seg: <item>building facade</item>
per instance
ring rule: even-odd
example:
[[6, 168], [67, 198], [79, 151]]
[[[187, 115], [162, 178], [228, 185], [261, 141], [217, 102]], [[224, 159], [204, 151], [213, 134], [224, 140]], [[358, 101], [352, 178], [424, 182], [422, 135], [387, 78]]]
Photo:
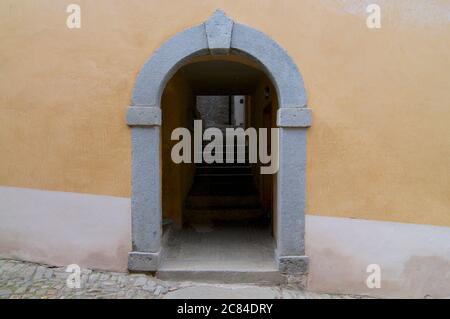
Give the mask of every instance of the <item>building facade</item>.
[[[180, 231], [186, 223], [206, 225], [198, 211], [214, 214], [226, 211], [226, 221], [247, 227], [256, 210], [269, 219], [270, 238], [247, 237], [256, 244], [243, 254], [226, 231], [214, 239], [230, 259], [245, 255], [256, 263], [270, 255], [276, 268], [261, 272], [262, 266], [247, 271], [247, 281], [300, 277], [312, 291], [408, 297], [448, 297], [450, 293], [450, 89], [449, 4], [444, 1], [377, 1], [381, 25], [370, 26], [372, 1], [143, 1], [78, 1], [80, 26], [70, 28], [70, 1], [3, 1], [0, 5], [1, 23], [0, 138], [2, 149], [0, 173], [0, 256], [55, 265], [78, 264], [87, 267], [120, 271], [160, 271], [162, 276], [170, 276], [175, 263], [184, 272], [183, 261], [196, 262], [195, 250], [208, 252], [210, 245]], [[192, 190], [208, 188], [224, 174], [211, 174], [210, 167], [174, 163], [170, 155], [176, 142], [171, 133], [180, 126], [194, 132], [194, 120], [208, 120], [198, 98], [202, 96], [215, 96], [219, 102], [209, 102], [215, 126], [222, 130], [234, 126], [278, 129], [278, 172], [269, 176], [258, 174], [260, 163], [249, 166], [256, 193], [236, 198], [247, 191], [239, 166], [227, 167], [226, 190], [239, 189], [236, 193], [212, 197]], [[172, 249], [179, 238], [188, 238], [193, 244], [177, 255]], [[233, 111], [241, 96], [246, 109], [237, 126]], [[381, 287], [372, 287], [366, 282], [373, 272], [381, 273]], [[216, 264], [210, 263], [209, 273], [224, 271]]]

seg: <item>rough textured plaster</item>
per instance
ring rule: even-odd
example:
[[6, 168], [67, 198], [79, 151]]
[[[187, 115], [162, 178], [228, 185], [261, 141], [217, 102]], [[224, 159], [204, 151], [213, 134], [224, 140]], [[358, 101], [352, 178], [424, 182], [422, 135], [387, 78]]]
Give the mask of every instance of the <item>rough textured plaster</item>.
[[[396, 0], [396, 6], [398, 9], [394, 15], [387, 10], [392, 5], [392, 1], [386, 0], [380, 0], [376, 1], [370, 0], [320, 0], [321, 4], [327, 7], [335, 8], [336, 11], [348, 13], [360, 17], [365, 20], [368, 15], [366, 11], [367, 6], [374, 3], [379, 5], [381, 10], [382, 18], [383, 19], [387, 18], [391, 24], [392, 23], [400, 25], [406, 23], [412, 23], [418, 26], [435, 26], [439, 24], [448, 25], [450, 21], [450, 5], [447, 1], [437, 0], [415, 0], [413, 3], [409, 0]], [[384, 14], [388, 12], [388, 16]]]

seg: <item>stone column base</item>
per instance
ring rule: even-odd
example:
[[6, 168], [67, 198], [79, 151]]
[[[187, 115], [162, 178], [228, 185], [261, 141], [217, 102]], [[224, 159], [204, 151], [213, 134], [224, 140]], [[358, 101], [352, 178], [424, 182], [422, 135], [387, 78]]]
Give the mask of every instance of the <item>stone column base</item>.
[[286, 279], [286, 283], [290, 286], [294, 287], [297, 289], [306, 289], [308, 284], [309, 260], [309, 256], [279, 256], [277, 259], [279, 272], [284, 275]]
[[160, 252], [156, 253], [142, 252], [130, 252], [128, 256], [128, 269], [131, 271], [151, 271], [149, 272], [157, 271], [159, 265], [160, 257]]
[[280, 273], [288, 275], [307, 275], [309, 270], [309, 256], [278, 256], [277, 260]]

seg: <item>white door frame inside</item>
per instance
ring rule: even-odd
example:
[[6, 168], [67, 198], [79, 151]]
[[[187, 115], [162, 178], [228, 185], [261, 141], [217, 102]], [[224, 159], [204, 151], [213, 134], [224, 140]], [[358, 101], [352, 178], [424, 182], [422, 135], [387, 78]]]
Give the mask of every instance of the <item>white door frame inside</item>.
[[304, 215], [305, 201], [306, 130], [311, 124], [311, 111], [306, 107], [307, 102], [302, 78], [294, 62], [280, 46], [263, 33], [244, 25], [235, 23], [220, 11], [216, 11], [209, 20], [197, 26], [192, 27], [173, 36], [154, 52], [141, 69], [137, 77], [133, 92], [131, 105], [127, 112], [127, 123], [131, 128], [132, 154], [132, 250], [129, 254], [129, 269], [136, 271], [157, 271], [161, 253], [162, 220], [161, 207], [160, 142], [161, 110], [161, 97], [166, 84], [175, 72], [192, 57], [204, 55], [237, 54], [246, 56], [258, 62], [272, 81], [277, 91], [279, 106], [277, 114], [277, 125], [279, 129], [279, 170], [277, 174], [277, 203], [275, 209], [277, 216], [276, 258], [280, 273], [289, 274], [306, 274], [308, 269], [308, 259], [305, 255], [304, 235], [305, 231], [305, 220]]

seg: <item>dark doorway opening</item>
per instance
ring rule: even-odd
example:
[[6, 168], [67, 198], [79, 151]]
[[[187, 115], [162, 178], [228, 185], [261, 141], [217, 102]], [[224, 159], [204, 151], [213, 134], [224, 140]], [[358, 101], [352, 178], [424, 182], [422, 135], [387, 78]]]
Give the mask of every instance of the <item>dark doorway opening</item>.
[[[191, 166], [184, 171], [191, 172], [190, 187], [181, 198], [181, 216], [173, 218], [176, 222], [164, 236], [165, 254], [158, 272], [160, 276], [170, 278], [177, 274], [183, 279], [191, 279], [200, 270], [204, 273], [214, 273], [220, 277], [224, 272], [235, 274], [229, 281], [249, 282], [262, 281], [272, 282], [283, 279], [278, 274], [274, 253], [275, 249], [274, 230], [274, 175], [260, 175], [260, 163], [249, 163], [249, 144], [247, 138], [242, 145], [236, 138], [233, 144], [233, 163], [226, 163], [227, 155], [230, 151], [226, 137], [227, 129], [268, 128], [274, 127], [274, 112], [277, 106], [276, 96], [267, 93], [267, 86], [273, 86], [262, 70], [243, 58], [219, 57], [215, 56], [195, 60], [181, 68], [174, 77], [181, 78], [185, 86], [189, 87], [193, 106], [182, 109], [192, 115], [181, 117], [202, 121], [203, 130], [213, 127], [221, 130], [224, 143], [222, 148], [215, 151], [222, 152], [224, 161], [220, 163], [210, 163], [180, 164]], [[176, 188], [167, 186], [174, 182], [164, 176], [175, 176], [163, 169], [163, 207], [171, 207], [166, 203], [172, 200], [170, 189], [182, 189], [187, 190], [186, 186]], [[164, 139], [169, 135], [164, 126], [165, 118], [178, 111], [169, 105], [164, 105], [164, 95], [162, 106], [163, 113], [163, 148], [167, 153], [169, 148], [164, 144], [174, 144]], [[238, 160], [239, 150], [245, 154], [245, 161]], [[171, 219], [170, 212], [164, 210], [162, 214]], [[210, 141], [203, 141], [202, 149], [206, 147]], [[175, 93], [181, 91], [171, 88]]]

